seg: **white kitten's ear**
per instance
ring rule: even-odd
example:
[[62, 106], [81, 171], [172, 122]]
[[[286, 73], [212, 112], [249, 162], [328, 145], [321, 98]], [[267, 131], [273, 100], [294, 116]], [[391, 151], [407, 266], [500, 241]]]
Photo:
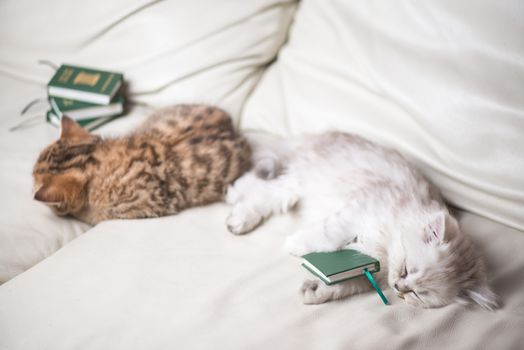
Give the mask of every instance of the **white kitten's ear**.
[[467, 297], [468, 301], [473, 302], [490, 311], [494, 311], [500, 307], [497, 295], [486, 285], [484, 285], [471, 289], [465, 290], [465, 296]]
[[438, 245], [443, 243], [446, 229], [446, 213], [443, 211], [438, 211], [429, 222], [425, 228], [424, 237], [424, 242], [427, 244], [431, 244]]

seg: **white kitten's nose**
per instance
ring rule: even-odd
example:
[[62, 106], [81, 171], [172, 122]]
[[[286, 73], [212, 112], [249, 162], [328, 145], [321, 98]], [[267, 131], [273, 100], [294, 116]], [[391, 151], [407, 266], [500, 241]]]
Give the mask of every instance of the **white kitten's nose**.
[[394, 282], [394, 287], [397, 292], [402, 293], [406, 293], [410, 291], [410, 289], [406, 284], [405, 282], [401, 280], [398, 280]]

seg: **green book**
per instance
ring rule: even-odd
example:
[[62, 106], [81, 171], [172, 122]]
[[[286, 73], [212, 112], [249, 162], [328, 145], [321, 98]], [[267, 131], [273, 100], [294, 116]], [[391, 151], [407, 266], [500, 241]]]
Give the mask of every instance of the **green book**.
[[87, 68], [64, 64], [60, 66], [48, 84], [48, 96], [59, 97], [98, 104], [108, 105], [121, 86], [123, 81], [123, 76], [121, 73], [105, 71], [89, 68]]
[[332, 252], [311, 253], [303, 256], [302, 266], [318, 277], [324, 282], [329, 285], [364, 275], [366, 269], [371, 273], [380, 271], [380, 264], [378, 260], [354, 250], [349, 249]]
[[76, 100], [60, 98], [61, 97], [49, 97], [49, 102], [53, 111], [53, 113], [60, 117], [64, 114], [73, 119], [78, 121], [91, 118], [111, 116], [123, 113], [124, 107], [124, 98], [122, 94], [117, 94], [113, 100], [107, 105], [100, 105]]
[[[77, 123], [84, 128], [89, 131], [93, 130], [115, 119], [122, 115], [120, 114], [116, 115], [106, 117], [88, 118], [80, 120], [77, 120]], [[56, 115], [53, 111], [48, 111], [46, 115], [46, 120], [51, 124], [57, 127], [60, 127], [61, 121], [61, 117]]]

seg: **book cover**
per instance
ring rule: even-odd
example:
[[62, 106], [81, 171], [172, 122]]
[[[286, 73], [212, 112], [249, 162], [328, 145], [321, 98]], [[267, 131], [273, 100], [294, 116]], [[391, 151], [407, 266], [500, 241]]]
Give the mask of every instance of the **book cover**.
[[55, 73], [48, 84], [48, 93], [50, 96], [66, 98], [98, 104], [108, 104], [116, 93], [122, 84], [123, 76], [121, 73], [100, 70], [63, 64]]
[[[104, 117], [90, 118], [79, 120], [78, 119], [77, 123], [84, 128], [89, 131], [93, 130], [121, 116], [121, 114], [117, 115], [110, 116]], [[60, 127], [61, 121], [61, 117], [57, 116], [52, 110], [46, 112], [46, 121], [51, 124], [57, 127]]]
[[311, 272], [323, 280], [327, 284], [331, 284], [364, 275], [364, 269], [367, 269], [370, 273], [379, 272], [380, 266], [378, 260], [354, 250], [347, 249], [334, 252], [311, 253], [303, 256], [303, 266]]
[[50, 96], [49, 100], [53, 113], [61, 117], [64, 114], [73, 119], [78, 121], [84, 119], [99, 117], [110, 116], [123, 113], [124, 107], [124, 98], [122, 94], [117, 94], [113, 100], [107, 105], [100, 105], [81, 101]]

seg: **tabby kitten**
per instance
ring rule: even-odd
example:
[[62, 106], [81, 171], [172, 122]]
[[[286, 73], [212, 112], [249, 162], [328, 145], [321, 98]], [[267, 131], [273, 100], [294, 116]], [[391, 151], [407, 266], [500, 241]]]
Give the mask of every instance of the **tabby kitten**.
[[70, 215], [91, 224], [110, 219], [125, 219], [155, 217], [177, 213], [186, 208], [210, 203], [223, 199], [227, 186], [250, 167], [250, 146], [244, 138], [236, 134], [228, 114], [220, 109], [203, 105], [178, 105], [155, 112], [133, 133], [125, 137], [104, 139], [88, 133], [72, 120], [66, 117], [62, 118], [60, 138], [42, 151], [33, 169], [35, 199], [49, 205], [58, 216]]
[[[498, 306], [496, 297], [488, 285], [483, 260], [469, 236], [465, 234], [442, 200], [437, 190], [411, 165], [397, 152], [382, 147], [355, 135], [338, 132], [330, 132], [322, 134], [305, 136], [288, 141], [271, 149], [256, 151], [254, 169], [237, 180], [228, 191], [227, 201], [235, 206], [227, 222], [229, 230], [237, 235], [248, 232], [273, 213], [286, 212], [297, 203], [305, 225], [286, 240], [286, 250], [292, 254], [299, 256], [312, 252], [331, 251], [346, 248], [355, 249], [378, 259], [383, 266], [377, 277], [380, 283], [388, 285], [409, 304], [425, 308], [438, 307], [453, 303], [476, 303], [491, 310]], [[316, 304], [341, 298], [370, 289], [370, 285], [363, 277], [330, 286], [317, 280], [304, 282], [301, 291], [304, 304]]]

